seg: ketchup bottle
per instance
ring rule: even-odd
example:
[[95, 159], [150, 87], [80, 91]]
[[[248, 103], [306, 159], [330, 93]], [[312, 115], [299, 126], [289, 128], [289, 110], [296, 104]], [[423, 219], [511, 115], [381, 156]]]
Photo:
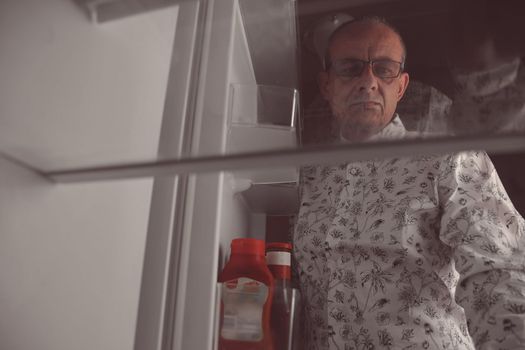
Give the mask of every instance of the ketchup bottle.
[[287, 350], [292, 349], [292, 331], [291, 327], [293, 322], [292, 307], [293, 300], [292, 296], [293, 292], [291, 282], [291, 255], [292, 245], [288, 243], [274, 242], [276, 243], [268, 243], [266, 249], [266, 256], [267, 264], [275, 279], [274, 292], [274, 297], [272, 305], [271, 322], [272, 335], [274, 339], [274, 350]]
[[221, 308], [219, 338], [219, 350], [274, 350], [270, 327], [270, 315], [273, 296], [274, 279], [266, 264], [265, 257], [265, 243], [261, 240], [246, 238], [244, 239], [234, 239], [231, 243], [231, 253], [230, 258], [219, 277], [219, 282], [222, 282], [221, 297]]

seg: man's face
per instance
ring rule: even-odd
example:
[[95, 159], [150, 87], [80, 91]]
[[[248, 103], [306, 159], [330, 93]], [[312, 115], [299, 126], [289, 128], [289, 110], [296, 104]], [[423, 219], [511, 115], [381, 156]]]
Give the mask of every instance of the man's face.
[[[371, 65], [366, 65], [360, 75], [353, 77], [346, 77], [338, 75], [333, 65], [327, 71], [321, 73], [319, 78], [321, 94], [329, 103], [341, 136], [348, 140], [355, 141], [363, 140], [377, 133], [387, 125], [393, 117], [398, 102], [405, 92], [409, 79], [407, 73], [401, 73], [398, 77], [390, 78], [379, 78], [373, 73]], [[399, 62], [403, 60], [403, 47], [396, 33], [383, 24], [362, 22], [349, 25], [334, 37], [329, 48], [329, 57], [332, 64], [350, 59], [357, 59], [365, 61], [386, 59]]]

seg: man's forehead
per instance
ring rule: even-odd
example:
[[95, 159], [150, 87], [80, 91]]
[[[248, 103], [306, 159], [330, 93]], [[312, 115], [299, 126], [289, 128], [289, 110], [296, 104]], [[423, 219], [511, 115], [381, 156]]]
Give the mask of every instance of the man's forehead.
[[331, 41], [329, 49], [331, 54], [337, 53], [342, 51], [359, 54], [379, 54], [403, 56], [403, 49], [399, 35], [387, 26], [381, 23], [356, 23], [349, 25], [337, 32], [335, 34]]

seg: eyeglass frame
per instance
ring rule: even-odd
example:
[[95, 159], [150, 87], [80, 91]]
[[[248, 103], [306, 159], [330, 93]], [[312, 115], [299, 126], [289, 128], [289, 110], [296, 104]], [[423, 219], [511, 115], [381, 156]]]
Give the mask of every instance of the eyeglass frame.
[[[404, 71], [404, 67], [405, 61], [400, 62], [386, 58], [378, 59], [367, 60], [363, 60], [355, 58], [349, 58], [345, 59], [338, 60], [336, 61], [341, 61], [345, 60], [350, 61], [355, 61], [363, 63], [363, 66], [359, 73], [355, 75], [347, 76], [339, 74], [335, 71], [335, 75], [345, 78], [354, 78], [360, 76], [363, 72], [366, 66], [371, 66], [374, 76], [380, 79], [391, 79], [398, 78]], [[399, 70], [397, 75], [389, 77], [382, 77], [376, 74], [374, 70], [374, 63], [377, 62], [382, 62], [388, 61], [399, 64]], [[324, 60], [325, 71], [327, 71], [333, 67], [333, 63], [329, 58]]]

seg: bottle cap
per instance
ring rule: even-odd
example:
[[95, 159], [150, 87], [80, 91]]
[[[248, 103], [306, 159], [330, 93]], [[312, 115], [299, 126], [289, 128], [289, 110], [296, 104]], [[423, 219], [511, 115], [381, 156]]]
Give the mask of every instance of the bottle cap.
[[232, 240], [231, 245], [231, 253], [233, 254], [256, 255], [265, 256], [265, 241], [251, 238], [239, 238]]

